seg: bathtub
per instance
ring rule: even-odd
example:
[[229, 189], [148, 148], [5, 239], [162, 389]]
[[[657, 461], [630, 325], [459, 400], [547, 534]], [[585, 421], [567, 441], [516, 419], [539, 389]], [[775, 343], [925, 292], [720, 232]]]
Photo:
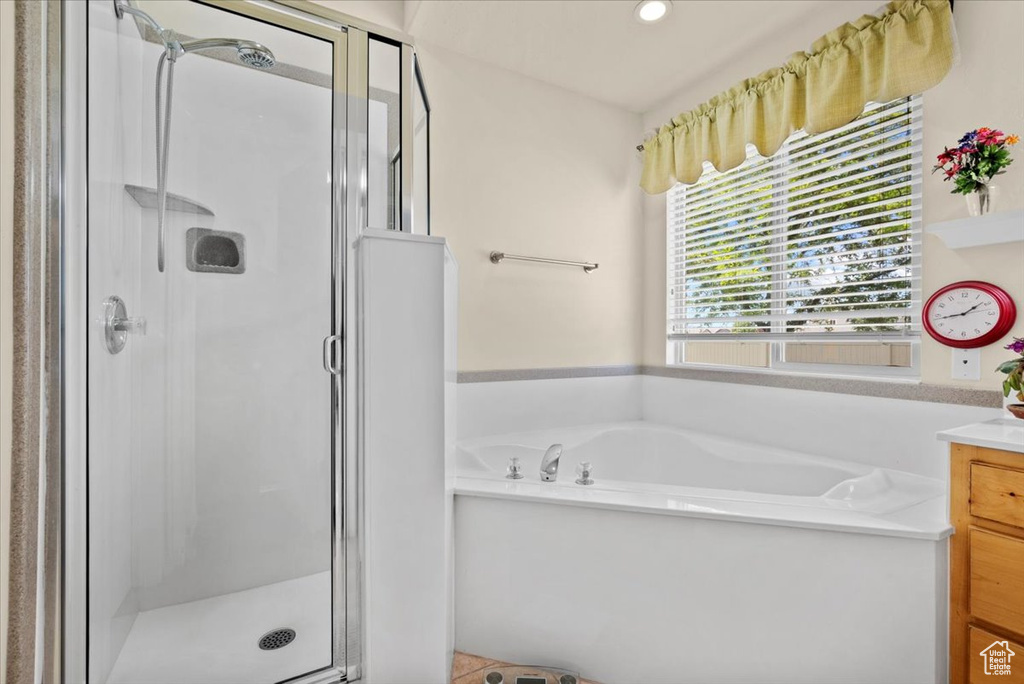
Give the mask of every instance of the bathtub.
[[[650, 423], [632, 422], [512, 434], [465, 441], [458, 446], [456, 493], [689, 516], [938, 540], [952, 532], [945, 515], [945, 483], [908, 473], [808, 455]], [[544, 451], [553, 443], [563, 444], [558, 481], [551, 483], [541, 482], [538, 475]], [[592, 463], [594, 485], [577, 486], [575, 470], [579, 462]], [[510, 457], [519, 457], [524, 477], [520, 481], [505, 478]]]
[[[510, 661], [544, 664], [581, 671], [585, 677], [611, 683], [840, 682], [904, 684], [945, 680], [946, 537], [950, 534], [943, 482], [918, 475], [779, 449], [651, 423], [629, 422], [491, 436], [459, 443], [455, 486], [456, 638], [457, 649]], [[557, 482], [540, 482], [539, 470], [544, 451], [555, 442], [563, 445]], [[576, 465], [591, 462], [593, 485], [576, 485]], [[524, 479], [505, 478], [509, 458], [518, 456]]]

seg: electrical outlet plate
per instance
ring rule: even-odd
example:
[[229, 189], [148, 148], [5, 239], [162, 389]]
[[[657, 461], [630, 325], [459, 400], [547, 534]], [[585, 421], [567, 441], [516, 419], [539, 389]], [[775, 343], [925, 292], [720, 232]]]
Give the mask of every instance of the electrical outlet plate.
[[952, 348], [952, 359], [951, 378], [957, 380], [981, 380], [981, 348], [967, 349]]

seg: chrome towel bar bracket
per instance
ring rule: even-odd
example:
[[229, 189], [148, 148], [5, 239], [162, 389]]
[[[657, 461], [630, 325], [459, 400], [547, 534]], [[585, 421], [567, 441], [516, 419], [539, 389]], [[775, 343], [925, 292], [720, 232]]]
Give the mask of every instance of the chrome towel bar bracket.
[[491, 262], [497, 264], [506, 259], [533, 262], [563, 265], [582, 268], [584, 272], [589, 273], [599, 267], [598, 263], [572, 261], [566, 260], [510, 254], [497, 251], [492, 251], [489, 256]]

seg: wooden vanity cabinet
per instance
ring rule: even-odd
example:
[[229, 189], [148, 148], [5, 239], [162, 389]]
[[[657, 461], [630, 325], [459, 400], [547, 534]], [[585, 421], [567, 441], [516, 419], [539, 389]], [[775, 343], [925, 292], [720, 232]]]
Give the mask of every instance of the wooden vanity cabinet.
[[[950, 679], [952, 684], [978, 684], [995, 680], [1005, 684], [1024, 684], [1024, 454], [954, 443], [951, 447], [950, 503], [952, 524], [956, 530], [950, 541]], [[994, 643], [1006, 641], [1004, 648], [1015, 654], [1010, 659], [1010, 674], [994, 676], [985, 672], [986, 661], [981, 652]]]

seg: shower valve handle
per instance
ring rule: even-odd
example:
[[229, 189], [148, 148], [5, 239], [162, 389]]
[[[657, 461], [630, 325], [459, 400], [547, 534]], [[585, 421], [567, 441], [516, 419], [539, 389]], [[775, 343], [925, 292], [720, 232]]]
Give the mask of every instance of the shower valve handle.
[[123, 350], [126, 344], [128, 334], [144, 335], [146, 331], [146, 319], [139, 317], [129, 317], [125, 303], [119, 296], [112, 295], [103, 302], [103, 318], [102, 318], [104, 337], [107, 349], [112, 354], [118, 354]]
[[141, 335], [145, 335], [147, 330], [147, 319], [140, 317], [134, 318], [115, 318], [112, 322], [112, 327], [114, 331]]

